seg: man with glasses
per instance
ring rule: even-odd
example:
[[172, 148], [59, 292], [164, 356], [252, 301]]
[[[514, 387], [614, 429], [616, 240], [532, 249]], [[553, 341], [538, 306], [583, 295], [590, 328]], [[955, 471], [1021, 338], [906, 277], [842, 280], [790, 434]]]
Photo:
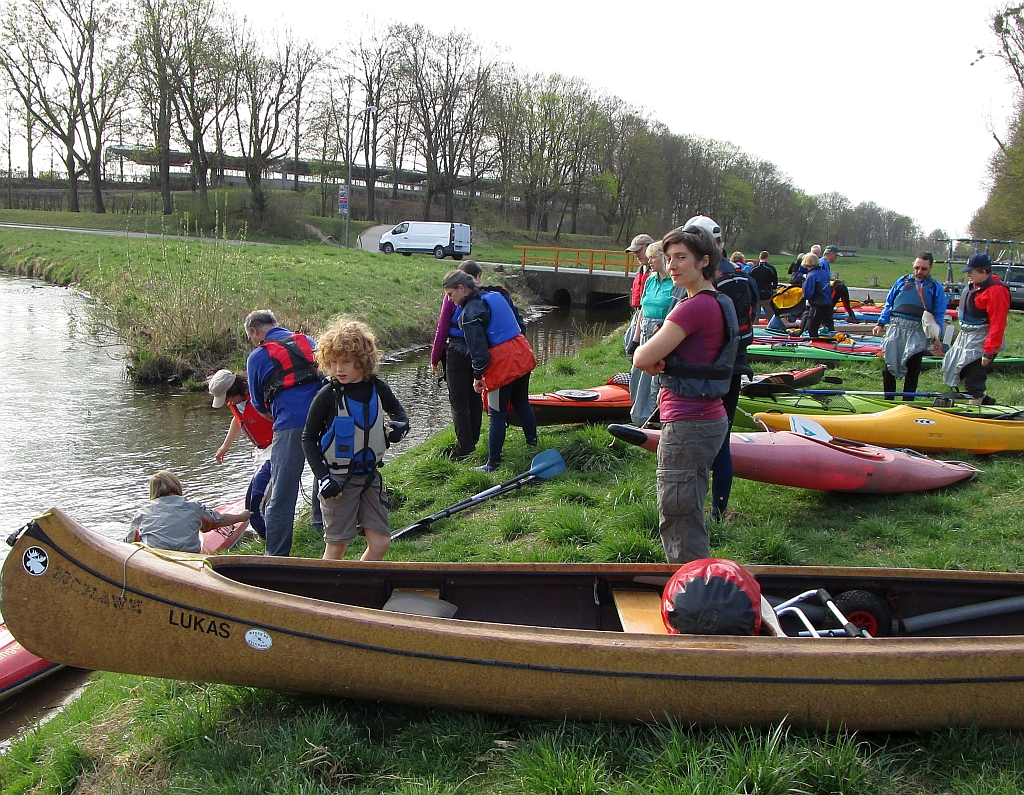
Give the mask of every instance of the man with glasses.
[[[924, 331], [922, 319], [926, 311], [931, 313], [938, 325], [940, 340], [947, 307], [947, 299], [943, 286], [931, 276], [933, 257], [930, 252], [922, 251], [916, 255], [912, 274], [900, 277], [887, 295], [885, 305], [873, 330], [875, 336], [884, 336], [882, 347], [885, 364], [883, 372], [883, 389], [890, 400], [895, 397], [897, 379], [904, 378], [904, 393], [916, 393], [923, 357], [931, 346], [937, 355], [942, 355], [940, 341], [930, 342]], [[911, 394], [904, 394], [904, 401], [912, 400]]]

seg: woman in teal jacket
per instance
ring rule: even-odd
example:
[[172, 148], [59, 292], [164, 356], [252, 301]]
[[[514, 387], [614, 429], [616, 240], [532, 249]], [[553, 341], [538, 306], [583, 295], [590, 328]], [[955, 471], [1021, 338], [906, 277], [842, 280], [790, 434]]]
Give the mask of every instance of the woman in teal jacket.
[[[633, 341], [626, 348], [630, 358], [637, 348], [648, 341], [662, 325], [671, 305], [673, 283], [667, 272], [662, 243], [658, 241], [648, 246], [647, 251], [651, 272], [645, 283], [640, 304], [641, 320], [637, 323]], [[643, 425], [655, 410], [660, 386], [660, 380], [633, 366], [630, 375], [629, 389], [632, 401], [631, 418], [634, 425]]]

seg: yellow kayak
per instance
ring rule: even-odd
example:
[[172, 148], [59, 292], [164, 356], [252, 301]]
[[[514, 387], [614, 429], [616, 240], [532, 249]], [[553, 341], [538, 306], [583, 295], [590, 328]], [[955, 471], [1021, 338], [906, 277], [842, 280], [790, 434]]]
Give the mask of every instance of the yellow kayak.
[[[940, 452], [950, 450], [963, 450], [978, 454], [1024, 451], [1024, 420], [997, 420], [965, 417], [936, 409], [910, 406], [898, 406], [878, 413], [838, 416], [815, 415], [813, 419], [835, 437], [891, 448], [909, 448], [923, 452]], [[775, 430], [789, 430], [789, 414], [758, 412], [754, 418]]]

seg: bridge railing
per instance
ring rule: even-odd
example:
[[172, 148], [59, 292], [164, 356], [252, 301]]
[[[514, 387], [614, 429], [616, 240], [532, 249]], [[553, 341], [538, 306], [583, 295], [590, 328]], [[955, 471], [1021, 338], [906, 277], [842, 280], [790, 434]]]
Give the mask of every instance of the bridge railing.
[[527, 264], [552, 264], [556, 272], [560, 267], [585, 268], [592, 274], [596, 270], [622, 270], [627, 277], [638, 262], [631, 252], [608, 250], [599, 250], [518, 245], [513, 247], [521, 250], [521, 266], [524, 270]]

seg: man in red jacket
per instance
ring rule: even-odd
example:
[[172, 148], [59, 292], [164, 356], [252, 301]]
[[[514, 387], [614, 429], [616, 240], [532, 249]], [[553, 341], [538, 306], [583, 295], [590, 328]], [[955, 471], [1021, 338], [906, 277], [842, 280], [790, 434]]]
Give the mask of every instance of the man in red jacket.
[[650, 272], [649, 261], [646, 252], [647, 247], [655, 242], [650, 235], [645, 233], [635, 236], [626, 251], [634, 254], [640, 266], [634, 278], [631, 293], [631, 305], [633, 309], [639, 308], [646, 279]]
[[973, 404], [995, 404], [995, 400], [985, 395], [987, 371], [999, 350], [1004, 347], [1004, 337], [1010, 305], [1010, 291], [993, 272], [989, 254], [980, 253], [972, 256], [961, 272], [968, 274], [969, 285], [961, 295], [959, 309], [960, 333], [943, 358], [943, 382], [954, 389], [963, 384], [965, 390], [971, 395]]

